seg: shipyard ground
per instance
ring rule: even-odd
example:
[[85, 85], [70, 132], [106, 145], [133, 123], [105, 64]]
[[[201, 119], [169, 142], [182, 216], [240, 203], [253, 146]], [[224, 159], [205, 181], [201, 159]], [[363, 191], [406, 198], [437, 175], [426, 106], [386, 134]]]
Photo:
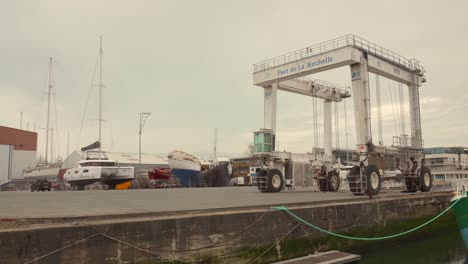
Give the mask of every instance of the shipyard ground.
[[[245, 263], [288, 233], [287, 238], [256, 263], [266, 263], [300, 255], [305, 253], [288, 249], [288, 243], [299, 243], [306, 233], [317, 239], [324, 237], [323, 233], [311, 229], [298, 228], [298, 223], [282, 212], [271, 210], [272, 206], [285, 205], [306, 219], [323, 228], [338, 232], [348, 233], [370, 228], [397, 225], [431, 217], [445, 209], [449, 204], [450, 192], [446, 190], [435, 190], [429, 193], [405, 193], [400, 190], [383, 190], [377, 197], [355, 196], [348, 192], [318, 192], [308, 189], [270, 193], [261, 193], [253, 187], [228, 187], [224, 188], [202, 188], [96, 191], [30, 192], [0, 192], [0, 255], [10, 263], [26, 263], [63, 247], [70, 246], [38, 260], [32, 263], [156, 263], [176, 260], [205, 263]], [[78, 244], [72, 243], [87, 238]]]

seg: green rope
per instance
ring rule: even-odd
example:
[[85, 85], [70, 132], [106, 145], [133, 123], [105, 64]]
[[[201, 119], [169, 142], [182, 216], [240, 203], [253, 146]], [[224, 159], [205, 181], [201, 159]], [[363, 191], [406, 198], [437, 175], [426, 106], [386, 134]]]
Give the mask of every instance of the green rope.
[[393, 238], [407, 234], [417, 230], [429, 224], [439, 218], [459, 202], [461, 199], [459, 198], [454, 202], [447, 208], [442, 212], [433, 218], [426, 222], [418, 226], [407, 231], [392, 235], [380, 237], [356, 237], [343, 235], [332, 232], [321, 228], [306, 221], [292, 212], [286, 207], [282, 205], [278, 207], [270, 207], [273, 209], [279, 210], [287, 213], [293, 217], [306, 225], [328, 234], [342, 238], [356, 240], [373, 241], [377, 240], [381, 240]]

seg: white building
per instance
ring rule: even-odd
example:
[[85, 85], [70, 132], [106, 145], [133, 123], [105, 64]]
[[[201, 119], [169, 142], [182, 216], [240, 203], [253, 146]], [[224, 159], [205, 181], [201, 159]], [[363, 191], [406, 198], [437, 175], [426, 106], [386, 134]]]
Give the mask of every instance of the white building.
[[439, 147], [435, 148], [426, 148], [425, 151], [426, 155], [425, 156], [426, 165], [430, 168], [432, 174], [434, 175], [435, 183], [438, 184], [446, 182], [450, 182], [451, 180], [463, 178], [468, 178], [468, 148], [462, 147]]

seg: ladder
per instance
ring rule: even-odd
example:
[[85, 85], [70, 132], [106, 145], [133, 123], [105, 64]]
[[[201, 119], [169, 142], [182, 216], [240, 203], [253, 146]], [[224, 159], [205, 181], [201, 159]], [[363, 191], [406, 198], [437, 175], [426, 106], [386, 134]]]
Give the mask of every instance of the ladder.
[[367, 180], [368, 182], [366, 175], [362, 173], [362, 171], [361, 170], [360, 174], [354, 175], [350, 175], [347, 177], [349, 186], [351, 192], [355, 194], [363, 194], [366, 192], [367, 188]]
[[257, 187], [260, 191], [266, 191], [267, 187], [268, 187], [267, 182], [267, 177], [263, 176], [254, 176], [256, 177], [252, 177], [253, 181], [253, 185]]

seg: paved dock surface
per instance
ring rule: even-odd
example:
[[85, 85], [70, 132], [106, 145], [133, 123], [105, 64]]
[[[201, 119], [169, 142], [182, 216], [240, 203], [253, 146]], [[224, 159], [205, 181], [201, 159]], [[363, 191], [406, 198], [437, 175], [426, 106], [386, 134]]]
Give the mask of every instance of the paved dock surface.
[[[335, 192], [317, 192], [310, 189], [289, 191], [283, 191], [279, 193], [261, 193], [254, 187], [225, 187], [221, 188], [191, 188], [169, 189], [122, 190], [82, 191], [67, 191], [33, 192], [20, 191], [14, 192], [0, 192], [0, 218], [52, 218], [98, 216], [163, 212], [177, 212], [193, 210], [222, 209], [295, 204], [306, 203], [329, 203], [335, 201], [355, 201], [369, 198], [365, 196], [354, 196], [349, 191]], [[405, 196], [416, 195], [397, 191], [385, 190], [372, 199], [380, 199], [391, 196]]]

